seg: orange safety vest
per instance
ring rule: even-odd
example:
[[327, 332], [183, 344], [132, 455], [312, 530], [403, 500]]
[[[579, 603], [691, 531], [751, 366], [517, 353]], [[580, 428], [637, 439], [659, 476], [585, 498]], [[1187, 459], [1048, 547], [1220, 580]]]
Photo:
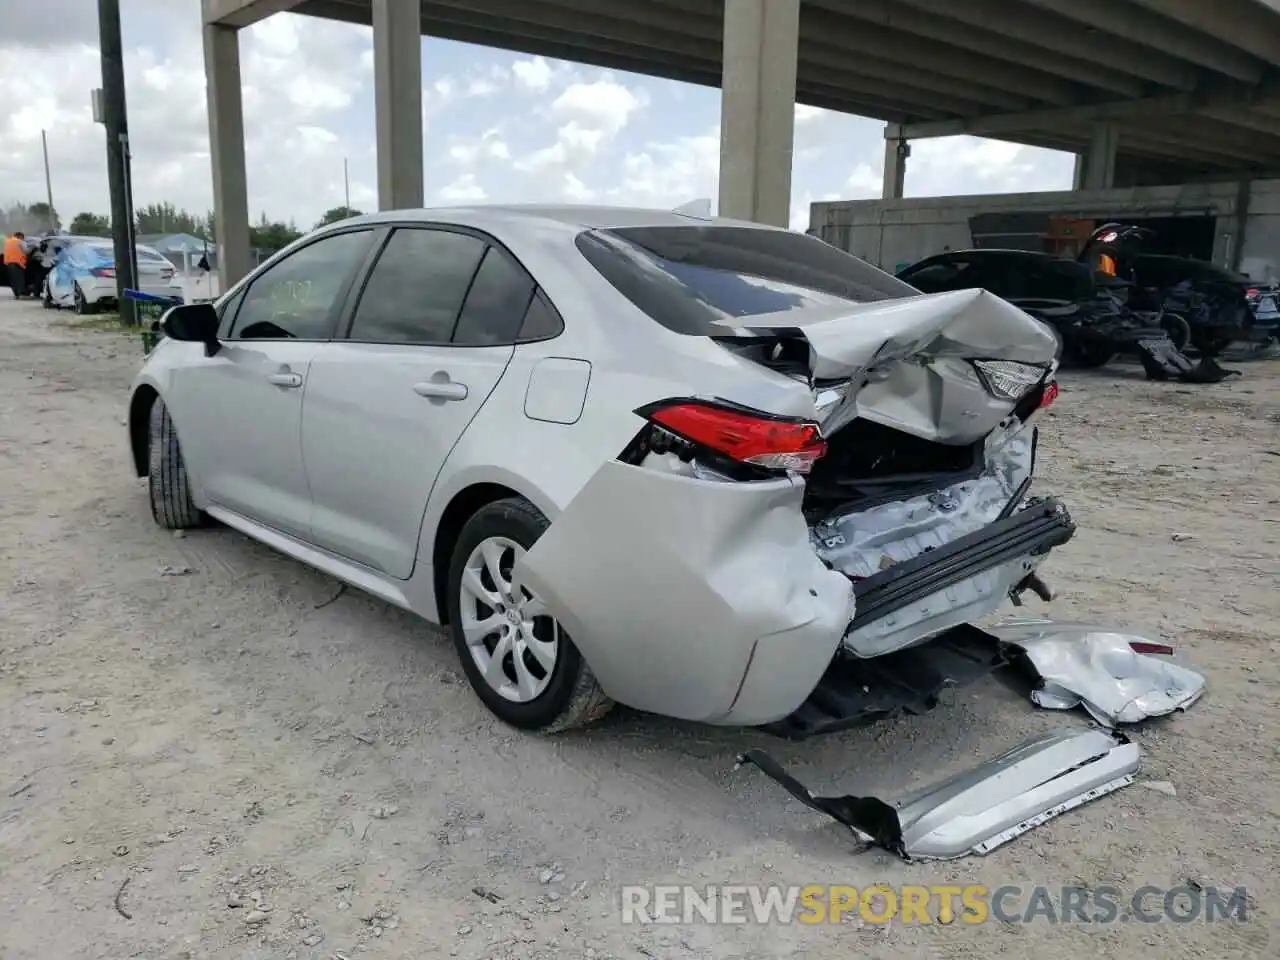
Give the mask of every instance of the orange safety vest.
[[5, 265], [15, 264], [25, 269], [27, 262], [23, 241], [14, 236], [10, 236], [5, 240], [3, 258]]

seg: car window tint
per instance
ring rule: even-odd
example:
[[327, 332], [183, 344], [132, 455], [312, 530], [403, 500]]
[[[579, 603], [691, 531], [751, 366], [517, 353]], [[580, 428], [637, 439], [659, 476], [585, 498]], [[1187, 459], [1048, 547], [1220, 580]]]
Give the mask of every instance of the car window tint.
[[519, 342], [526, 342], [549, 339], [558, 336], [564, 329], [563, 320], [542, 291], [537, 290], [528, 306], [518, 338]]
[[919, 269], [905, 271], [900, 278], [922, 292], [931, 293], [965, 288], [971, 268], [970, 262], [954, 260], [930, 264]]
[[453, 344], [465, 346], [491, 345], [513, 343], [516, 339], [535, 287], [531, 277], [513, 258], [497, 247], [489, 246], [468, 292], [452, 338]]
[[439, 230], [414, 228], [395, 230], [375, 265], [358, 303], [349, 338], [358, 342], [440, 344], [449, 342], [463, 302], [486, 246], [484, 241], [470, 235]]
[[370, 236], [370, 231], [355, 231], [327, 236], [298, 250], [274, 265], [252, 282], [242, 301], [232, 329], [236, 339], [289, 339], [312, 340], [328, 339], [332, 332], [332, 322], [336, 303], [350, 276], [366, 251]]
[[783, 230], [711, 225], [693, 225], [588, 230], [575, 239], [580, 252], [618, 291], [651, 318], [676, 333], [704, 336], [723, 328], [712, 324], [731, 322], [733, 318], [830, 305], [860, 303], [919, 295], [914, 288], [869, 264], [814, 237]]
[[235, 319], [240, 304], [243, 300], [247, 288], [243, 287], [224, 301], [218, 309], [220, 319], [218, 335], [220, 339], [224, 339], [228, 336]]

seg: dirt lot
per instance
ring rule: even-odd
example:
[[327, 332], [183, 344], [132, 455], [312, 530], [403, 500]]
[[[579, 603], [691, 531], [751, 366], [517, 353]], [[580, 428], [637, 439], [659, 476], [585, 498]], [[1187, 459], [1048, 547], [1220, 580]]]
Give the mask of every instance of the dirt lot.
[[[141, 357], [137, 343], [0, 297], [0, 576], [4, 589], [0, 660], [0, 958], [70, 958], [791, 957], [1276, 957], [1280, 832], [1280, 362], [1245, 363], [1240, 381], [1206, 388], [1149, 383], [1123, 368], [1106, 376], [1069, 376], [1043, 438], [1039, 491], [1063, 495], [1082, 529], [1047, 565], [1058, 616], [1123, 623], [1171, 638], [1209, 676], [1210, 694], [1188, 713], [1135, 733], [1145, 749], [1143, 780], [1170, 782], [1177, 795], [1136, 785], [1062, 817], [988, 856], [946, 865], [915, 865], [856, 849], [849, 835], [796, 805], [756, 771], [732, 769], [742, 748], [763, 745], [814, 788], [894, 794], [1004, 748], [1030, 732], [1086, 720], [1042, 711], [995, 679], [961, 693], [929, 715], [801, 744], [620, 712], [594, 731], [551, 739], [520, 735], [493, 722], [461, 680], [451, 649], [433, 629], [352, 590], [335, 599], [336, 583], [222, 528], [176, 538], [151, 524], [144, 488], [130, 477], [122, 421], [127, 384]], [[1254, 903], [1248, 922], [936, 925], [622, 926], [617, 905], [621, 883], [963, 883], [1179, 887], [1188, 882], [1247, 887]]]

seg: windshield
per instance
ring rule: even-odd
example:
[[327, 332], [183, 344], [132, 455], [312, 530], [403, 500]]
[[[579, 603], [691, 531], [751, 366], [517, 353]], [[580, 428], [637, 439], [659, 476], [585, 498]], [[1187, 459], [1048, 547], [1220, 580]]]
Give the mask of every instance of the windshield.
[[104, 246], [89, 246], [86, 251], [92, 256], [106, 260], [112, 260], [114, 257], [114, 251], [112, 247]]
[[654, 320], [676, 333], [704, 336], [719, 331], [712, 325], [737, 318], [818, 306], [864, 303], [919, 295], [919, 291], [873, 266], [816, 238], [786, 231], [705, 225], [589, 230], [577, 236], [576, 244], [586, 259], [624, 296]]

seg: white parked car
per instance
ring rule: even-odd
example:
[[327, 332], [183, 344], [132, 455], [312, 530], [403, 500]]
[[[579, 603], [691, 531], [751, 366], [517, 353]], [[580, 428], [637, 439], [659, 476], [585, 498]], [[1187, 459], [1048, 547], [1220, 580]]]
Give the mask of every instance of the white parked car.
[[163, 527], [192, 527], [210, 517], [450, 631], [473, 689], [499, 718], [525, 729], [559, 729], [596, 718], [614, 701], [661, 714], [718, 724], [779, 726], [801, 735], [924, 703], [929, 670], [940, 684], [991, 669], [997, 653], [969, 623], [1028, 586], [1044, 593], [1035, 568], [1075, 528], [1056, 500], [1028, 500], [1038, 415], [1055, 397], [1059, 343], [1051, 329], [980, 289], [926, 295], [815, 238], [759, 225], [648, 210], [518, 206], [390, 212], [344, 221], [297, 240], [213, 303], [173, 307], [133, 387], [128, 421], [135, 469], [148, 479], [153, 516]]
[[[45, 301], [48, 306], [74, 308], [79, 314], [91, 314], [106, 306], [115, 306], [117, 294], [114, 248], [110, 239], [82, 238], [63, 247], [46, 281]], [[138, 245], [136, 249], [139, 290], [155, 296], [183, 298], [183, 292], [173, 264], [159, 252], [145, 245]]]

